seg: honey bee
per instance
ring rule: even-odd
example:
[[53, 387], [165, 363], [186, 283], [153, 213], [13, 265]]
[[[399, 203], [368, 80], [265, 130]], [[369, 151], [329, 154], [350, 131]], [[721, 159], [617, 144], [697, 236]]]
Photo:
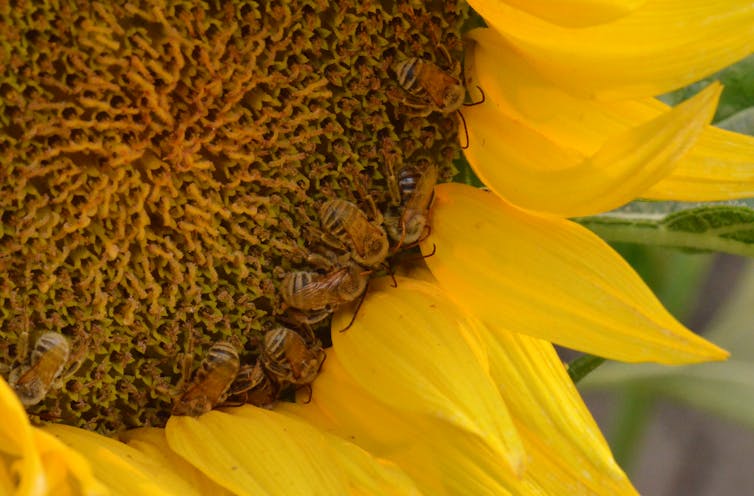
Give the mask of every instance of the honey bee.
[[279, 326], [265, 333], [264, 346], [261, 358], [264, 368], [279, 381], [297, 385], [309, 385], [314, 381], [326, 357], [325, 353], [319, 342], [315, 341], [312, 345], [308, 345], [302, 336], [292, 330], [281, 326]]
[[429, 207], [433, 196], [434, 188], [438, 178], [438, 168], [431, 163], [422, 171], [415, 167], [405, 167], [399, 172], [398, 183], [401, 196], [401, 204], [399, 208], [389, 210], [385, 217], [385, 225], [390, 238], [398, 242], [396, 249], [404, 244], [412, 244], [419, 240], [427, 225]]
[[298, 320], [307, 323], [315, 323], [322, 320], [335, 310], [339, 305], [353, 301], [365, 292], [367, 285], [369, 271], [365, 271], [359, 266], [353, 263], [349, 263], [323, 275], [315, 272], [299, 271], [289, 273], [283, 278], [281, 292], [282, 297], [287, 306], [306, 312], [306, 316]]
[[[415, 57], [411, 57], [400, 61], [393, 65], [393, 70], [401, 87], [410, 94], [421, 99], [423, 104], [415, 106], [425, 109], [427, 114], [433, 111], [437, 111], [446, 114], [456, 111], [462, 106], [465, 98], [466, 90], [459, 78], [446, 72], [432, 62]], [[460, 65], [454, 72], [460, 73]]]
[[31, 354], [31, 367], [19, 366], [10, 371], [9, 384], [14, 389], [22, 404], [26, 407], [34, 405], [43, 400], [52, 387], [59, 386], [59, 379], [69, 374], [64, 374], [64, 370], [69, 362], [71, 347], [67, 338], [58, 332], [45, 332], [37, 339]]
[[389, 245], [386, 233], [382, 227], [369, 221], [365, 213], [356, 205], [351, 202], [340, 199], [334, 199], [324, 203], [320, 209], [320, 221], [326, 235], [323, 239], [334, 246], [345, 245], [349, 250], [353, 259], [359, 264], [370, 267], [378, 265], [384, 261], [388, 253]]
[[240, 361], [238, 352], [234, 346], [227, 342], [216, 342], [209, 349], [192, 382], [183, 393], [175, 402], [172, 411], [172, 415], [186, 415], [196, 417], [208, 412], [213, 408], [224, 401], [231, 384], [235, 380], [240, 368]]
[[446, 72], [434, 63], [417, 57], [411, 57], [399, 61], [392, 66], [400, 86], [417, 101], [403, 101], [405, 105], [418, 109], [420, 115], [426, 115], [435, 111], [445, 114], [457, 112], [463, 124], [466, 137], [466, 143], [462, 148], [468, 148], [469, 142], [468, 130], [464, 116], [460, 111], [460, 106], [471, 106], [483, 103], [485, 99], [483, 91], [477, 87], [482, 96], [480, 101], [464, 104], [466, 89], [460, 78], [461, 66], [458, 62], [453, 63], [449, 53], [442, 47], [442, 52], [448, 61], [452, 63], [451, 73]]
[[281, 388], [281, 384], [271, 376], [262, 365], [261, 361], [257, 360], [254, 366], [243, 366], [231, 386], [229, 392], [229, 398], [237, 399], [243, 403], [247, 403], [257, 406], [268, 408], [272, 406], [276, 401]]

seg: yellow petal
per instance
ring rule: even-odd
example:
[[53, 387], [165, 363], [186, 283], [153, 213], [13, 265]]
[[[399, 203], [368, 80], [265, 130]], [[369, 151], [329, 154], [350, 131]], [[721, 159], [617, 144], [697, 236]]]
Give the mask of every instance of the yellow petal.
[[626, 15], [646, 2], [645, 0], [521, 0], [506, 0], [506, 3], [528, 13], [558, 25], [572, 27], [582, 27], [607, 22]]
[[668, 176], [643, 193], [642, 197], [651, 199], [683, 201], [714, 201], [754, 197], [754, 137], [743, 135], [712, 127], [708, 127], [693, 148], [679, 162], [675, 170]]
[[[477, 42], [467, 55], [466, 64], [472, 76], [472, 84], [485, 88], [485, 94], [502, 116], [491, 116], [480, 121], [475, 107], [463, 110], [472, 129], [494, 120], [513, 126], [514, 132], [500, 132], [498, 139], [503, 154], [491, 163], [473, 160], [483, 176], [498, 177], [495, 182], [506, 181], [499, 189], [519, 190], [515, 175], [499, 177], [512, 168], [536, 168], [544, 175], [569, 163], [575, 164], [598, 151], [608, 137], [618, 135], [668, 112], [669, 107], [653, 98], [632, 99], [613, 102], [605, 102], [573, 95], [543, 78], [526, 60], [498, 35], [491, 30], [473, 30], [469, 36]], [[677, 161], [671, 173], [646, 191], [637, 191], [636, 195], [646, 198], [702, 201], [740, 198], [754, 195], [754, 138], [706, 126], [695, 145]], [[474, 157], [477, 143], [471, 142], [469, 155]], [[641, 173], [649, 172], [642, 167]]]
[[636, 494], [630, 482], [613, 458], [609, 448], [598, 427], [591, 416], [553, 347], [545, 341], [497, 328], [484, 333], [490, 358], [492, 376], [498, 384], [519, 429], [525, 433], [526, 453], [544, 461], [531, 465], [527, 475], [546, 487], [551, 494], [559, 492], [558, 488], [570, 487], [570, 494], [600, 493], [605, 494]]
[[44, 431], [61, 440], [65, 444], [86, 458], [91, 465], [97, 479], [106, 485], [113, 495], [131, 496], [135, 494], [146, 494], [158, 496], [199, 494], [179, 473], [174, 472], [159, 458], [155, 458], [113, 439], [85, 430], [59, 424], [44, 426]]
[[[464, 109], [469, 135], [469, 148], [464, 152], [476, 173], [488, 187], [517, 206], [564, 216], [590, 215], [615, 208], [632, 200], [673, 171], [679, 160], [695, 142], [711, 118], [721, 89], [719, 85], [711, 85], [694, 97], [669, 111], [611, 134], [609, 128], [601, 125], [606, 116], [596, 109], [590, 113], [589, 107], [597, 105], [582, 99], [583, 110], [576, 104], [580, 101], [556, 89], [528, 84], [525, 70], [508, 72], [508, 65], [500, 57], [507, 53], [515, 60], [512, 50], [500, 51], [496, 35], [490, 30], [476, 30], [473, 38], [478, 41], [472, 56], [472, 72], [485, 92], [486, 102]], [[573, 136], [578, 133], [590, 136], [593, 143], [576, 148], [584, 139], [571, 143]], [[542, 99], [537, 97], [532, 87], [541, 89]], [[582, 124], [585, 131], [571, 131]], [[538, 101], [542, 103], [520, 103]]]
[[4, 379], [0, 378], [0, 417], [3, 421], [0, 431], [0, 494], [33, 495], [99, 495], [108, 494], [107, 490], [94, 477], [90, 466], [82, 456], [45, 432], [30, 426], [25, 411]]
[[558, 26], [514, 8], [499, 0], [471, 0], [470, 4], [488, 23], [506, 37], [548, 78], [573, 92], [589, 96], [595, 95], [607, 99], [658, 95], [698, 80], [748, 55], [754, 48], [754, 6], [748, 1], [673, 0], [650, 1], [615, 21], [579, 29]]
[[245, 405], [230, 412], [213, 411], [199, 418], [173, 417], [169, 420], [166, 430], [169, 447], [220, 485], [239, 495], [256, 494], [411, 494], [413, 490], [410, 480], [393, 467], [379, 462], [354, 446], [347, 446], [342, 441], [324, 433], [299, 420], [266, 410]]
[[444, 184], [436, 187], [432, 215], [432, 231], [421, 247], [426, 250], [436, 244], [436, 253], [425, 260], [441, 286], [461, 304], [484, 322], [604, 357], [631, 362], [687, 363], [724, 359], [727, 353], [689, 331], [670, 315], [626, 262], [597, 236], [584, 228], [565, 219], [536, 216], [510, 206], [491, 193], [458, 184]]
[[375, 495], [379, 496], [387, 494], [398, 495], [417, 495], [421, 494], [415, 484], [402, 469], [392, 462], [374, 457], [356, 445], [334, 436], [328, 436], [328, 442], [332, 453], [331, 462], [349, 475], [350, 494]]
[[52, 435], [40, 429], [34, 429], [33, 434], [42, 462], [48, 482], [48, 493], [58, 496], [101, 495], [110, 494], [110, 491], [95, 478], [90, 465], [83, 456], [65, 445]]
[[337, 350], [330, 350], [322, 371], [315, 382], [312, 400], [309, 404], [282, 404], [278, 407], [284, 414], [305, 419], [320, 429], [331, 432], [364, 448], [375, 455], [395, 462], [415, 481], [422, 493], [434, 495], [459, 494], [536, 494], [522, 490], [522, 482], [506, 470], [504, 458], [490, 450], [489, 445], [476, 435], [429, 415], [412, 413], [393, 409], [369, 391], [355, 384], [341, 363]]
[[119, 436], [128, 446], [137, 450], [149, 458], [158, 461], [159, 464], [180, 475], [193, 490], [193, 494], [218, 496], [231, 495], [232, 493], [211, 480], [195, 467], [191, 465], [169, 448], [166, 438], [164, 429], [158, 428], [140, 428], [124, 432]]
[[[363, 302], [353, 326], [346, 332], [332, 332], [332, 340], [342, 365], [355, 382], [398, 411], [430, 415], [476, 435], [507, 459], [514, 472], [521, 472], [524, 457], [521, 444], [505, 406], [487, 372], [488, 363], [478, 336], [477, 324], [465, 315], [434, 285], [421, 281], [397, 277], [397, 288], [392, 287], [390, 278], [381, 278], [370, 284], [372, 289]], [[351, 309], [338, 312], [333, 321], [333, 329], [342, 329], [351, 318]]]
[[0, 426], [0, 461], [3, 465], [6, 478], [16, 482], [16, 494], [23, 495], [45, 495], [48, 487], [47, 479], [43, 470], [41, 459], [34, 440], [33, 431], [25, 412], [15, 394], [4, 379], [0, 378], [0, 417], [3, 421]]

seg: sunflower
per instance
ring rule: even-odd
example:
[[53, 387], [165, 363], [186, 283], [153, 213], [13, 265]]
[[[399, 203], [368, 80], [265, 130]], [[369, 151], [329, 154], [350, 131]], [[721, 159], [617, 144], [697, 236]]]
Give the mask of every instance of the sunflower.
[[[170, 417], [163, 427], [139, 427], [110, 437], [58, 422], [34, 428], [12, 389], [1, 379], [0, 490], [11, 494], [634, 494], [550, 342], [617, 360], [679, 364], [726, 358], [726, 353], [687, 330], [667, 312], [627, 264], [600, 239], [566, 218], [602, 212], [638, 197], [707, 200], [749, 196], [754, 185], [752, 140], [708, 127], [720, 89], [716, 84], [671, 110], [652, 98], [737, 60], [751, 52], [751, 7], [736, 3], [602, 2], [485, 2], [470, 2], [490, 27], [471, 31], [465, 57], [467, 88], [484, 93], [483, 103], [462, 109], [468, 129], [467, 159], [491, 192], [453, 183], [436, 187], [429, 235], [421, 243], [428, 269], [416, 261], [395, 278], [374, 279], [351, 328], [342, 333], [355, 309], [343, 308], [332, 320], [332, 347], [310, 394], [299, 390], [297, 403], [280, 402], [273, 411], [249, 406], [217, 409], [199, 417]], [[175, 8], [168, 23], [163, 6], [130, 4], [114, 12], [96, 3], [87, 16], [70, 18], [76, 46], [94, 52], [107, 69], [91, 68], [72, 55], [62, 64], [87, 73], [90, 82], [72, 93], [84, 107], [18, 103], [44, 92], [5, 83], [5, 152], [45, 156], [29, 179], [28, 191], [46, 188], [72, 200], [42, 206], [44, 194], [24, 201], [35, 206], [22, 217], [7, 209], [8, 237], [31, 240], [30, 270], [13, 272], [13, 284], [42, 286], [32, 301], [5, 286], [2, 295], [14, 304], [42, 304], [51, 287], [67, 311], [47, 319], [80, 320], [92, 336], [85, 349], [115, 338], [92, 321], [128, 329], [155, 322], [162, 352], [157, 360], [147, 333], [118, 340], [98, 366], [94, 358], [81, 365], [89, 381], [75, 379], [55, 411], [38, 410], [35, 418], [74, 415], [79, 424], [107, 432], [124, 425], [159, 423], [168, 393], [159, 381], [187, 351], [169, 354], [180, 335], [163, 312], [193, 329], [201, 346], [235, 326], [252, 335], [267, 310], [260, 302], [272, 294], [264, 282], [248, 283], [271, 259], [288, 271], [296, 262], [278, 260], [302, 235], [294, 221], [311, 215], [312, 206], [301, 199], [294, 210], [286, 202], [314, 183], [336, 196], [345, 192], [333, 172], [319, 166], [293, 171], [289, 164], [326, 152], [337, 174], [359, 176], [339, 157], [361, 153], [366, 161], [389, 160], [393, 147], [375, 156], [376, 143], [400, 143], [404, 132], [447, 161], [446, 116], [391, 127], [375, 142], [363, 131], [388, 119], [378, 110], [362, 113], [353, 99], [372, 106], [371, 59], [340, 40], [323, 47], [331, 28], [316, 20], [317, 3], [301, 7], [302, 21], [285, 2], [257, 11], [248, 3], [234, 9], [210, 9], [217, 18], [206, 22], [203, 9]], [[464, 17], [446, 3], [403, 9], [410, 21], [384, 22], [381, 9], [364, 1], [359, 8], [327, 14], [342, 31], [386, 54], [378, 29], [409, 40], [398, 48], [405, 53], [438, 39], [437, 31], [457, 29]], [[58, 238], [57, 268], [73, 253], [78, 269], [92, 262], [81, 251], [86, 242], [101, 247], [87, 308], [78, 311], [63, 273], [35, 267], [47, 224], [73, 213], [61, 227], [65, 234], [92, 234], [94, 240]], [[245, 48], [227, 42], [240, 33], [247, 40], [250, 60], [287, 68], [242, 91], [250, 76], [214, 62]], [[311, 76], [315, 55], [330, 51], [346, 58], [362, 76], [356, 85], [341, 61], [320, 68], [342, 96]], [[325, 118], [321, 99], [337, 99], [365, 150], [338, 139], [343, 133], [343, 120]], [[100, 210], [75, 191], [90, 183], [98, 187], [87, 191], [123, 201], [120, 211], [99, 224]], [[221, 183], [234, 180], [264, 193], [275, 187], [287, 192], [242, 204]], [[237, 262], [249, 253], [229, 250], [224, 238], [257, 242], [268, 241], [251, 268]], [[282, 236], [212, 222], [241, 214], [284, 231]], [[61, 46], [42, 29], [17, 32], [4, 25], [21, 51], [39, 40]], [[124, 46], [152, 56], [122, 66], [107, 52]], [[260, 158], [234, 142], [238, 136], [252, 142], [271, 179], [237, 164], [256, 164]], [[264, 57], [264, 50], [289, 50], [286, 33], [306, 49], [292, 57]], [[108, 178], [91, 156], [111, 165], [133, 162], [139, 167]], [[13, 335], [25, 330], [14, 305], [4, 321]], [[63, 152], [84, 164], [88, 177], [66, 162], [43, 162]], [[49, 120], [26, 128], [25, 111], [50, 112]], [[260, 125], [233, 105], [253, 110], [272, 108]], [[102, 290], [102, 275], [110, 262], [119, 279]], [[130, 252], [110, 232], [121, 232], [143, 249]], [[142, 379], [154, 402], [118, 375]], [[191, 104], [184, 109], [166, 105], [166, 90]], [[177, 233], [196, 248], [175, 257]], [[45, 78], [61, 68], [35, 54]], [[15, 52], [8, 62], [24, 78], [24, 57]], [[194, 319], [177, 301], [211, 310]], [[112, 73], [122, 77], [125, 96], [113, 95]], [[143, 270], [124, 275], [124, 252]], [[10, 232], [14, 219], [30, 219], [27, 232]], [[255, 306], [235, 297], [238, 287], [257, 298]], [[150, 273], [180, 281], [161, 289]], [[120, 281], [134, 292], [117, 300]], [[197, 89], [190, 80], [208, 76], [207, 85]], [[5, 242], [3, 249], [12, 256], [22, 251]], [[197, 41], [179, 32], [177, 20]], [[427, 22], [444, 14], [447, 24]], [[73, 125], [60, 137], [53, 129]], [[145, 215], [135, 205], [155, 207]], [[204, 106], [213, 97], [224, 105]], [[201, 278], [203, 264], [214, 268]]]

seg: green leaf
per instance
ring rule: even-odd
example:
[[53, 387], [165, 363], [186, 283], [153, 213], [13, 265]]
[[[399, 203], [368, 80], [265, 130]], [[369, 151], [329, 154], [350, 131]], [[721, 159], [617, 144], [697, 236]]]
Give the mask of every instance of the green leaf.
[[750, 107], [736, 113], [725, 119], [718, 122], [716, 126], [731, 131], [752, 136], [754, 136], [754, 107]]
[[699, 251], [722, 252], [745, 256], [754, 257], [754, 208], [750, 207], [751, 200], [711, 203], [635, 202], [623, 208], [601, 215], [574, 219], [609, 242], [634, 243]]
[[573, 360], [567, 364], [567, 371], [573, 382], [577, 383], [605, 362], [607, 360], [602, 357], [586, 354]]
[[464, 156], [462, 155], [453, 162], [454, 167], [456, 168], [457, 172], [453, 179], [454, 182], [462, 183], [476, 187], [482, 187], [484, 186], [482, 182], [475, 173]]

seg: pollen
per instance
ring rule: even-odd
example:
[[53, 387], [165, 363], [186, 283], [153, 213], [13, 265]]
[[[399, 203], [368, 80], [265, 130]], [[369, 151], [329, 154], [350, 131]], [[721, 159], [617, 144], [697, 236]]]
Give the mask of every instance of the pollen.
[[335, 197], [355, 203], [373, 220], [395, 203], [392, 182], [400, 169], [425, 161], [436, 163], [443, 181], [453, 176], [452, 162], [459, 152], [456, 115], [416, 114], [401, 103], [405, 93], [389, 68], [399, 59], [417, 56], [446, 66], [438, 45], [460, 61], [462, 51], [461, 28], [468, 14], [463, 2], [323, 1], [98, 2], [65, 0], [60, 2], [4, 2], [0, 8], [0, 372], [8, 379], [11, 371], [29, 367], [35, 338], [50, 330], [68, 337], [74, 367], [28, 412], [33, 420], [65, 423], [108, 433], [135, 426], [164, 426], [176, 395], [216, 341], [237, 342], [242, 363], [254, 364], [265, 334], [281, 317], [280, 281], [293, 270], [311, 270], [306, 257], [318, 245], [319, 205]]

